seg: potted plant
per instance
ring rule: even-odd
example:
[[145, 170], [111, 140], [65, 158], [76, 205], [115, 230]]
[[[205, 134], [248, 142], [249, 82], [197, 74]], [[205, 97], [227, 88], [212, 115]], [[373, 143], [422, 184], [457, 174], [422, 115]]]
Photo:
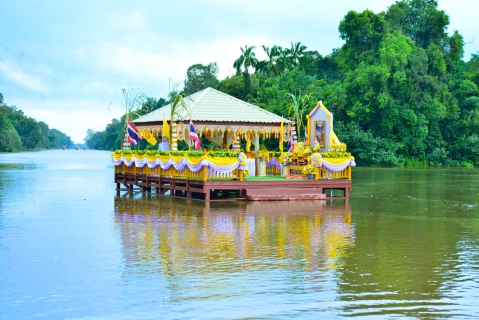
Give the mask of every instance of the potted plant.
[[314, 175], [316, 171], [314, 166], [311, 164], [307, 164], [309, 165], [304, 166], [302, 170], [302, 172], [303, 174], [308, 176], [308, 179], [314, 179]]

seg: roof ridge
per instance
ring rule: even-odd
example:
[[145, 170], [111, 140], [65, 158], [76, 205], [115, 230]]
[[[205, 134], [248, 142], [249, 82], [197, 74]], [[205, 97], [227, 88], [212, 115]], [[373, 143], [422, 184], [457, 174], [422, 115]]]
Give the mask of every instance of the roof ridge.
[[231, 95], [225, 93], [213, 88], [209, 87], [203, 90], [210, 89], [212, 90], [228, 97], [229, 98], [235, 99], [243, 103], [250, 105], [267, 114], [270, 114], [286, 120], [286, 118], [284, 118], [281, 116], [267, 110], [261, 107], [248, 102], [240, 99]]

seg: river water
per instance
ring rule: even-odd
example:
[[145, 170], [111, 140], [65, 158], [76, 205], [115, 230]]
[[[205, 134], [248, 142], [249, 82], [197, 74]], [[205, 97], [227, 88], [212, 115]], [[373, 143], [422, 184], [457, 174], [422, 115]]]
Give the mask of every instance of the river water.
[[382, 319], [398, 319], [479, 318], [479, 169], [388, 169], [354, 168], [351, 200], [287, 202], [206, 202], [126, 193], [116, 194], [111, 160], [108, 152], [75, 150], [0, 154], [0, 319], [276, 319], [280, 318], [335, 319], [346, 317]]

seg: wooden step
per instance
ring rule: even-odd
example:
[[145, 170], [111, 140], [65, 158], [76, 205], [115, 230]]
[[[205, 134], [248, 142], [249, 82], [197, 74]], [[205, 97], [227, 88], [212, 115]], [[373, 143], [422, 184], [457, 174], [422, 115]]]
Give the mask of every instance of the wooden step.
[[307, 200], [325, 200], [327, 195], [322, 193], [322, 188], [272, 188], [270, 189], [247, 189], [246, 194], [246, 199], [252, 201], [284, 201]]
[[324, 189], [320, 188], [279, 188], [257, 189], [252, 189], [248, 188], [246, 193], [248, 194], [246, 195], [286, 195], [309, 194], [322, 194]]

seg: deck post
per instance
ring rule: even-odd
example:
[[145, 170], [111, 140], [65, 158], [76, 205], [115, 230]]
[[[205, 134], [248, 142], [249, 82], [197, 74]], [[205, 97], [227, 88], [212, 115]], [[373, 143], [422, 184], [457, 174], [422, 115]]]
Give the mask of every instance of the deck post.
[[192, 192], [190, 190], [190, 180], [191, 179], [187, 178], [186, 183], [186, 196], [188, 199], [192, 197]]
[[207, 181], [207, 167], [204, 166], [202, 169], [203, 171], [203, 181]]
[[210, 189], [208, 188], [206, 188], [204, 189], [205, 193], [205, 201], [210, 201]]

